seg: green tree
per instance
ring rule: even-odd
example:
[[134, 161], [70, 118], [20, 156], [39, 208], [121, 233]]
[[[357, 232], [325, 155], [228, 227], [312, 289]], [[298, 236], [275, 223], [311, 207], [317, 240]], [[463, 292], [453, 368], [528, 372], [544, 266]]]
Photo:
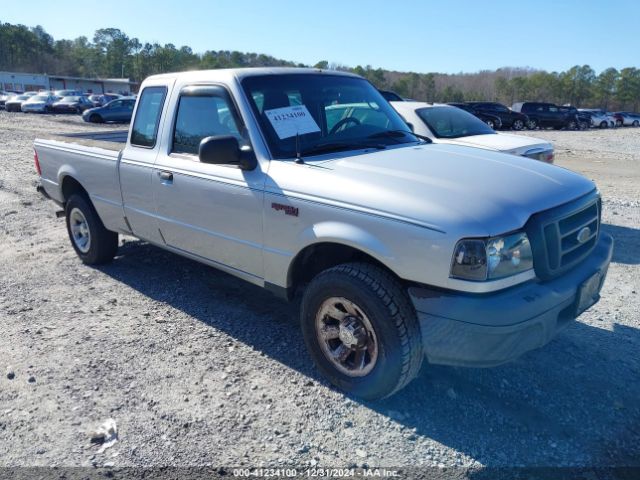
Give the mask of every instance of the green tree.
[[594, 99], [601, 108], [608, 109], [610, 101], [614, 96], [617, 82], [620, 76], [620, 74], [616, 68], [609, 68], [601, 72], [598, 76], [594, 84]]
[[637, 111], [640, 100], [640, 69], [633, 67], [621, 69], [619, 78], [616, 84], [616, 100], [622, 108], [631, 107], [633, 111]]
[[560, 80], [561, 80], [567, 101], [573, 106], [580, 107], [584, 101], [590, 98], [593, 84], [595, 81], [595, 72], [590, 66], [586, 65], [580, 66], [576, 65], [561, 75]]

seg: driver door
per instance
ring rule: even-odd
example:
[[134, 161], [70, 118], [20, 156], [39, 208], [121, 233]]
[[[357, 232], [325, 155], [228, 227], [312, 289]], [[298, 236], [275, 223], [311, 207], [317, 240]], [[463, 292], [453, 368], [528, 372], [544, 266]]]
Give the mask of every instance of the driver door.
[[176, 115], [169, 129], [165, 129], [170, 140], [168, 147], [159, 153], [154, 169], [152, 181], [160, 232], [167, 246], [230, 269], [254, 279], [263, 278], [262, 255], [263, 236], [262, 217], [265, 176], [259, 164], [253, 171], [243, 170], [236, 165], [212, 164], [200, 162], [198, 152], [200, 141], [204, 138], [217, 135], [234, 135], [242, 145], [248, 143], [243, 134], [245, 128], [228, 93], [223, 87], [198, 85], [182, 88], [175, 104]]

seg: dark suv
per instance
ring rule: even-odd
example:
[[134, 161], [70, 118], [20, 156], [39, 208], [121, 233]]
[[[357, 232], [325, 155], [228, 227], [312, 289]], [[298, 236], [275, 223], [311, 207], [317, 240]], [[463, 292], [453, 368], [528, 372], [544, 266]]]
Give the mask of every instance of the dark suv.
[[569, 109], [562, 108], [552, 103], [538, 102], [521, 102], [512, 104], [512, 111], [520, 112], [527, 115], [529, 119], [527, 126], [530, 129], [552, 127], [556, 129], [560, 129], [564, 128], [575, 129], [579, 123], [576, 114]]
[[491, 128], [495, 130], [499, 130], [502, 126], [501, 118], [496, 115], [493, 115], [481, 112], [476, 109], [472, 106], [464, 103], [450, 102], [449, 101], [448, 105], [454, 106], [464, 110], [470, 113], [478, 118], [488, 125]]
[[478, 112], [496, 116], [500, 118], [502, 124], [502, 128], [511, 128], [515, 130], [523, 130], [527, 124], [528, 120], [527, 116], [525, 114], [513, 111], [507, 107], [499, 103], [493, 102], [466, 102], [466, 104], [471, 106]]

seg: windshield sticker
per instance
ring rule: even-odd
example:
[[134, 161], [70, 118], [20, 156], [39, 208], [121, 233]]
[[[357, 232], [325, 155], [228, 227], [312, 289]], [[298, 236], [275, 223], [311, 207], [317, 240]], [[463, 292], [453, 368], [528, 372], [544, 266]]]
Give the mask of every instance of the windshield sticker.
[[305, 105], [296, 105], [287, 107], [265, 110], [266, 115], [277, 134], [281, 140], [298, 135], [302, 135], [320, 131], [319, 127], [307, 109]]

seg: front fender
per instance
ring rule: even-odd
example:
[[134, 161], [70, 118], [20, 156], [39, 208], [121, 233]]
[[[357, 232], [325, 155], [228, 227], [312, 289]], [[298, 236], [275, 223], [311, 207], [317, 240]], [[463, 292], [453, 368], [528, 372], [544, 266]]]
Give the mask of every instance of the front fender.
[[297, 241], [299, 248], [299, 252], [311, 245], [321, 243], [335, 243], [345, 245], [364, 252], [385, 264], [393, 257], [387, 246], [377, 237], [372, 233], [354, 225], [342, 222], [330, 221], [326, 221], [320, 223], [314, 224], [301, 231]]

